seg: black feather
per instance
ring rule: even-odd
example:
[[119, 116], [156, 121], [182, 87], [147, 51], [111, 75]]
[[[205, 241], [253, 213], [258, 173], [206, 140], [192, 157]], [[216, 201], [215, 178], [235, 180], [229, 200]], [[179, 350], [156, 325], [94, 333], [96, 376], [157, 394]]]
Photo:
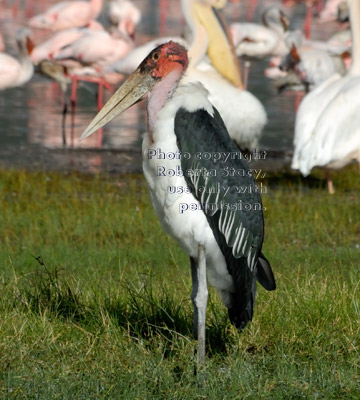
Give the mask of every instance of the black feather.
[[272, 269], [269, 262], [264, 255], [260, 252], [260, 254], [258, 260], [256, 271], [256, 275], [257, 279], [262, 286], [267, 290], [271, 291], [276, 289], [276, 284]]
[[[175, 119], [175, 131], [179, 148], [182, 153], [181, 162], [185, 180], [197, 200], [204, 206], [203, 210], [217, 242], [225, 258], [228, 270], [234, 281], [235, 291], [232, 295], [232, 305], [229, 309], [229, 316], [232, 323], [241, 331], [252, 318], [256, 292], [256, 279], [267, 289], [272, 291], [275, 287], [275, 282], [270, 265], [261, 252], [264, 233], [264, 227], [261, 197], [254, 179], [244, 158], [235, 144], [230, 137], [218, 112], [214, 108], [214, 116], [209, 115], [204, 108], [191, 113], [181, 107], [177, 112]], [[216, 152], [233, 155], [225, 163], [212, 157], [204, 157], [205, 153], [212, 154]], [[261, 205], [260, 209], [249, 210], [238, 209], [230, 210], [231, 205], [239, 204]], [[203, 188], [209, 189], [220, 187], [228, 188], [227, 194], [207, 191]], [[198, 170], [208, 171], [207, 175], [194, 175]], [[239, 173], [233, 175], [225, 173], [231, 169]], [[250, 189], [239, 193], [239, 187]], [[240, 235], [244, 228], [244, 234]], [[235, 245], [241, 242], [241, 246]]]

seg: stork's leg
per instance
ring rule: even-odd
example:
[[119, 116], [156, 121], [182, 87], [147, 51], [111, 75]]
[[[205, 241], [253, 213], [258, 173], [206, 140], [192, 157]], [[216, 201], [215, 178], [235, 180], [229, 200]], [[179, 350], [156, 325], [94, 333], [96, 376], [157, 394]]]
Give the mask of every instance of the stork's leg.
[[194, 335], [198, 342], [198, 347], [197, 360], [198, 366], [202, 366], [205, 361], [205, 333], [206, 311], [208, 295], [206, 276], [206, 265], [205, 248], [203, 245], [199, 245], [198, 250], [198, 257], [197, 261], [191, 257], [191, 264], [193, 288], [191, 297], [194, 309]]

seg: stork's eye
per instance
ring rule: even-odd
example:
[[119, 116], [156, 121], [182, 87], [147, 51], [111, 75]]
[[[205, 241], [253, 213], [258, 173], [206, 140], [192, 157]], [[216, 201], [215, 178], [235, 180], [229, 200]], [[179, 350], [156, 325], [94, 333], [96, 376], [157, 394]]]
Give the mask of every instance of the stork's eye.
[[156, 61], [160, 58], [160, 54], [157, 52], [155, 52], [152, 57], [154, 61]]

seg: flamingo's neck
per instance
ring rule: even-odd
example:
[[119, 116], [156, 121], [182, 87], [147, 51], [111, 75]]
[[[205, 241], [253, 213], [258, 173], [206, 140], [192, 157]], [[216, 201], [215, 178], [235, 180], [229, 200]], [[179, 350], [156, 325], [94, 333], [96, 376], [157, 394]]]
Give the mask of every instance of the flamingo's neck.
[[100, 13], [102, 9], [103, 1], [104, 0], [91, 0], [91, 5], [93, 18], [95, 19]]
[[32, 50], [27, 37], [23, 37], [22, 39], [18, 41], [19, 57], [19, 61], [21, 65], [21, 69], [18, 78], [17, 84], [20, 85], [28, 81], [32, 75], [34, 70], [34, 67], [32, 62], [29, 56], [30, 51]]
[[360, 0], [348, 0], [350, 8], [350, 17], [352, 37], [352, 62], [350, 72], [353, 74], [360, 75]]

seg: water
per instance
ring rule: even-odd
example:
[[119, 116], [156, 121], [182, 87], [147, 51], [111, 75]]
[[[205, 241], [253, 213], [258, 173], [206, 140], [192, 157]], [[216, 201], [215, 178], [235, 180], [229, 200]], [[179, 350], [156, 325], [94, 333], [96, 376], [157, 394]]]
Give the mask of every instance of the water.
[[[22, 87], [0, 91], [0, 165], [11, 167], [69, 170], [78, 170], [91, 172], [104, 171], [125, 171], [132, 172], [141, 170], [141, 135], [145, 128], [145, 114], [144, 103], [139, 103], [105, 127], [101, 149], [99, 145], [99, 138], [95, 135], [79, 144], [78, 138], [97, 112], [96, 97], [96, 86], [88, 83], [82, 85], [78, 90], [78, 99], [73, 127], [70, 114], [66, 121], [66, 132], [67, 146], [63, 147], [62, 128], [62, 114], [63, 104], [62, 93], [57, 83], [35, 73], [31, 81]], [[252, 63], [250, 74], [249, 90], [259, 98], [266, 109], [269, 121], [265, 129], [260, 143], [261, 147], [281, 155], [280, 164], [287, 164], [292, 150], [293, 131], [295, 116], [294, 106], [296, 93], [289, 91], [278, 94], [271, 81], [265, 77], [263, 72], [267, 65], [266, 61]], [[135, 0], [134, 3], [141, 9], [143, 17], [137, 32], [136, 43], [141, 44], [155, 37], [169, 35], [180, 35], [183, 30], [183, 20], [179, 6], [180, 0]], [[8, 53], [16, 55], [14, 36], [17, 29], [25, 25], [29, 17], [42, 11], [58, 1], [54, 0], [0, 0], [0, 30], [3, 34]], [[246, 19], [250, 1], [242, 1], [229, 2], [225, 13], [229, 22]], [[302, 26], [305, 9], [300, 5], [291, 10], [292, 28], [298, 28]], [[313, 31], [316, 38], [326, 38], [335, 26], [330, 24], [326, 26], [327, 31], [321, 30], [315, 25]], [[264, 6], [277, 1], [259, 0], [254, 17], [255, 21], [260, 21], [261, 10]], [[33, 36], [37, 44], [52, 33], [36, 31]], [[105, 102], [112, 94], [105, 91]], [[166, 6], [161, 10], [159, 6], [160, 2]], [[105, 21], [104, 11], [101, 19]]]

